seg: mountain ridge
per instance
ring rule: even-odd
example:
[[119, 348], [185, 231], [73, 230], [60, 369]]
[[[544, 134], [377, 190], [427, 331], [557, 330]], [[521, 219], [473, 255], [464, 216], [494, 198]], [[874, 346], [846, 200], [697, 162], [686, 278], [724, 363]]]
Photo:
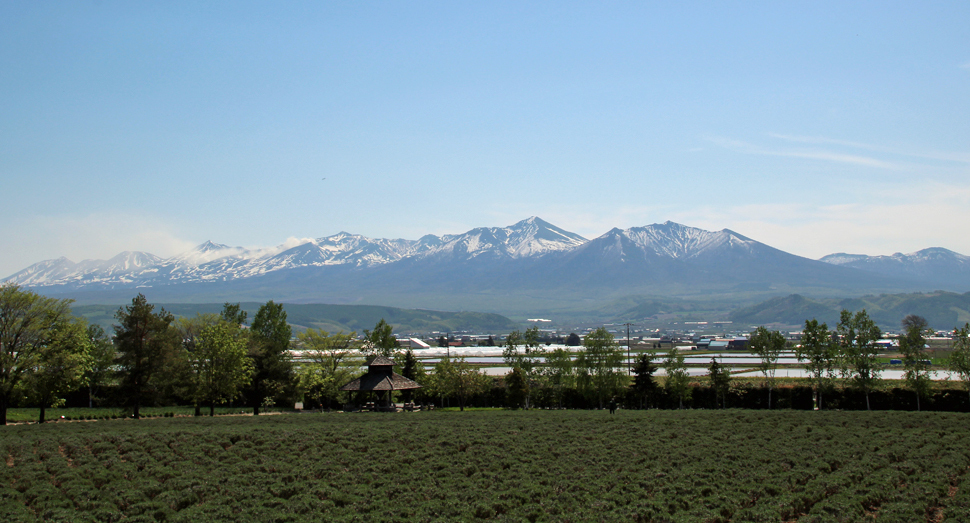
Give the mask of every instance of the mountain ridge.
[[[152, 288], [152, 293], [170, 301], [243, 300], [269, 299], [302, 303], [367, 303], [422, 308], [476, 308], [489, 311], [522, 310], [559, 310], [573, 302], [597, 304], [626, 295], [683, 296], [744, 296], [749, 299], [782, 294], [832, 295], [838, 293], [906, 292], [932, 290], [923, 273], [886, 273], [802, 257], [779, 250], [728, 229], [708, 231], [670, 221], [626, 229], [614, 228], [590, 240], [532, 216], [507, 227], [479, 227], [460, 234], [426, 235], [417, 240], [374, 239], [345, 232], [313, 239], [291, 240], [271, 248], [247, 249], [208, 241], [191, 250], [164, 260], [147, 253], [122, 253], [108, 261], [88, 260], [76, 263], [64, 258], [39, 262], [3, 280], [61, 296], [84, 296], [89, 303], [100, 295], [116, 299], [134, 289]], [[963, 256], [939, 248], [923, 258], [936, 260], [945, 254], [960, 263]], [[970, 291], [970, 280], [965, 288], [947, 284], [947, 290]]]

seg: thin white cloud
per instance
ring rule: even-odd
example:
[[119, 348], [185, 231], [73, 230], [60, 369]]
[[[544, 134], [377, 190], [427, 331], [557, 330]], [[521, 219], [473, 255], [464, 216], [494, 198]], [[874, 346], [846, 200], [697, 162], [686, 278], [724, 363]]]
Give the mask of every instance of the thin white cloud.
[[902, 170], [904, 165], [882, 160], [868, 156], [853, 154], [847, 154], [828, 150], [816, 149], [787, 149], [766, 147], [728, 138], [714, 136], [706, 138], [716, 145], [739, 153], [756, 155], [798, 158], [828, 161], [891, 170]]
[[970, 69], [970, 62], [967, 62], [963, 64], [958, 67], [965, 69]]
[[899, 251], [907, 253], [930, 247], [944, 247], [970, 256], [970, 240], [961, 234], [954, 234], [953, 224], [970, 223], [970, 188], [929, 183], [919, 191], [918, 197], [900, 187], [874, 191], [869, 199], [858, 203], [815, 206], [803, 203], [790, 202], [711, 207], [670, 214], [673, 220], [707, 229], [717, 230], [727, 228], [761, 242], [788, 252], [815, 259], [837, 252], [874, 255], [889, 255]]
[[907, 157], [937, 160], [970, 164], [970, 153], [959, 153], [935, 151], [913, 151], [874, 145], [865, 143], [814, 136], [804, 136], [769, 133], [768, 136], [790, 142], [799, 143], [835, 145]]
[[15, 227], [5, 227], [0, 234], [0, 244], [17, 246], [16, 250], [8, 251], [0, 261], [0, 277], [5, 277], [40, 261], [63, 256], [76, 262], [86, 259], [108, 259], [124, 251], [142, 251], [163, 257], [169, 257], [192, 249], [197, 244], [181, 237], [172, 226], [163, 220], [126, 213], [95, 213], [82, 216], [41, 216], [25, 218]]

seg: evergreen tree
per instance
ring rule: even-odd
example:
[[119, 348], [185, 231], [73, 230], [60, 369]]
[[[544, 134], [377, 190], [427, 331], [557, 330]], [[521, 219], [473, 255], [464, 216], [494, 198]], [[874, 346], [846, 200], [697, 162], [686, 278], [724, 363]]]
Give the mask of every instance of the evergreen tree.
[[171, 325], [175, 318], [163, 309], [156, 313], [143, 294], [139, 294], [132, 300], [132, 304], [118, 310], [115, 316], [119, 324], [115, 328], [115, 339], [120, 370], [120, 381], [119, 388], [125, 403], [137, 420], [140, 416], [140, 407], [144, 404], [153, 402], [157, 399], [164, 371], [174, 359], [179, 346], [178, 333]]
[[641, 353], [634, 364], [633, 371], [634, 376], [633, 380], [632, 387], [636, 396], [640, 401], [640, 407], [643, 408], [647, 406], [650, 399], [654, 397], [657, 387], [653, 376], [657, 369], [653, 363], [651, 354], [647, 353]]
[[710, 384], [715, 394], [715, 407], [718, 407], [718, 400], [720, 399], [720, 406], [726, 409], [726, 397], [729, 389], [730, 381], [730, 372], [718, 362], [715, 357], [712, 357], [709, 369], [709, 374]]

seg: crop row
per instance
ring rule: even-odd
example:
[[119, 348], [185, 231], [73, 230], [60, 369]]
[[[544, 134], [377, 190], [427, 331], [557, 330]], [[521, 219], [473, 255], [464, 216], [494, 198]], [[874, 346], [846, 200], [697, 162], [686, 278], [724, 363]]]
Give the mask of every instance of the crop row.
[[342, 414], [175, 420], [120, 420], [95, 423], [6, 428], [0, 435], [6, 466], [0, 466], [0, 518], [13, 521], [320, 521], [412, 521], [488, 519], [518, 521], [968, 521], [970, 483], [964, 484], [970, 461], [968, 415], [948, 413], [727, 411], [623, 411], [615, 417], [602, 412], [548, 411], [391, 414]]

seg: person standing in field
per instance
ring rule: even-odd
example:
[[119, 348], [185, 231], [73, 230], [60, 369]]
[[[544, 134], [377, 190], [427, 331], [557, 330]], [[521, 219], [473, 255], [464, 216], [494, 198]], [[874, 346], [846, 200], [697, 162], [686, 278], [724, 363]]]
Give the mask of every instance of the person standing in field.
[[613, 415], [615, 412], [617, 405], [616, 400], [615, 398], [611, 398], [609, 405], [610, 414]]

